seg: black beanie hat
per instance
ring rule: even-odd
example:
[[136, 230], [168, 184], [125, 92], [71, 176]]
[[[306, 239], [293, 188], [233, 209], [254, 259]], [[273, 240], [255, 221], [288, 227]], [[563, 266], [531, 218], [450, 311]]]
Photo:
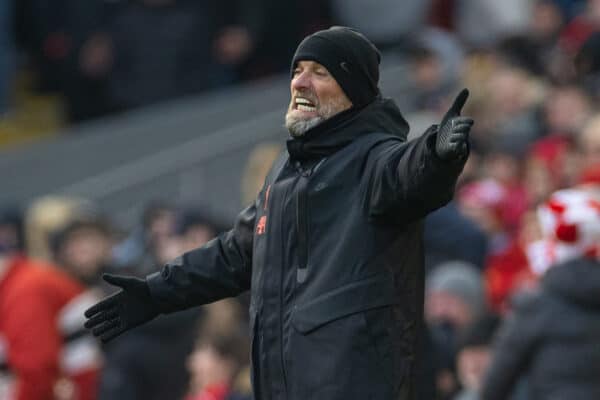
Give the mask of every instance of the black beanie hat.
[[339, 26], [335, 26], [325, 30], [319, 31], [306, 37], [299, 45], [292, 60], [291, 70], [292, 76], [298, 62], [304, 60], [317, 62], [325, 67], [336, 80], [355, 107], [361, 108], [373, 101], [380, 93], [378, 86], [380, 54], [375, 45], [359, 32], [351, 28]]

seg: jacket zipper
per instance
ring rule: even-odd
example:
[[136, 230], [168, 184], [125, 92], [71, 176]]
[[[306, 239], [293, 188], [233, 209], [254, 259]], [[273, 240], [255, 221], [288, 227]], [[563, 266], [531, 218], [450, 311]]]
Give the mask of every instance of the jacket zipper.
[[[308, 209], [307, 198], [307, 191], [309, 178], [325, 160], [324, 158], [312, 168], [304, 169], [299, 161], [295, 162], [294, 166], [298, 173], [297, 180], [296, 201], [297, 199], [296, 215], [298, 230], [298, 242], [299, 262], [297, 275], [297, 279], [307, 271], [308, 253], [307, 243], [308, 234], [307, 213]], [[280, 345], [281, 365], [283, 376], [283, 381], [284, 389], [287, 399], [287, 374], [285, 366], [283, 342], [284, 335], [283, 322], [283, 294], [284, 274], [282, 270], [280, 277], [280, 289], [279, 293], [280, 297], [279, 301], [280, 307]], [[282, 214], [284, 201], [282, 201]], [[282, 248], [282, 254], [286, 253]]]
[[298, 257], [297, 282], [302, 283], [306, 280], [308, 269], [309, 249], [308, 245], [309, 241], [308, 213], [308, 184], [311, 176], [322, 164], [327, 159], [323, 157], [317, 164], [312, 167], [304, 170], [300, 162], [296, 162], [296, 167], [300, 174], [297, 192], [297, 202], [296, 215], [298, 231]]
[[[279, 301], [279, 316], [280, 338], [280, 357], [281, 367], [283, 378], [283, 385], [285, 394], [285, 398], [287, 398], [287, 374], [285, 365], [284, 354], [284, 314], [283, 297], [284, 275], [285, 271], [280, 271]], [[283, 259], [285, 257], [285, 253], [284, 244], [281, 240], [281, 254]], [[280, 215], [283, 215], [284, 210], [285, 200], [281, 201]], [[281, 232], [284, 233], [283, 217], [280, 218], [281, 224]], [[287, 191], [283, 197], [286, 198], [288, 194]], [[280, 265], [285, 265], [285, 262], [282, 258], [282, 264]]]
[[300, 174], [296, 196], [296, 215], [297, 225], [298, 247], [298, 254], [297, 279], [297, 283], [303, 283], [306, 278], [308, 258], [308, 240], [307, 236], [308, 232], [307, 220], [307, 187], [311, 171], [302, 169], [302, 167], [298, 161], [297, 167]]

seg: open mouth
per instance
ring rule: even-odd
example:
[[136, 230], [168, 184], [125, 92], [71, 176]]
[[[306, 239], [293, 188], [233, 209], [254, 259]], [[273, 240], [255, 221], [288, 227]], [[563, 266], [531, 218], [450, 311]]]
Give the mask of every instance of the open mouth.
[[295, 100], [295, 108], [298, 110], [308, 112], [315, 112], [316, 110], [316, 106], [314, 103], [307, 99], [302, 97], [296, 97]]

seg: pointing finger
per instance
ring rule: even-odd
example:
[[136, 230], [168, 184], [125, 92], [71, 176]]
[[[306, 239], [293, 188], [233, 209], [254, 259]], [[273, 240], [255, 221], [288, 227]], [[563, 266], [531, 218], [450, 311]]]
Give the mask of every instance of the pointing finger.
[[449, 119], [454, 117], [459, 116], [466, 101], [469, 95], [469, 91], [465, 88], [458, 94], [454, 101], [452, 105], [446, 113], [442, 121], [441, 125], [444, 125]]

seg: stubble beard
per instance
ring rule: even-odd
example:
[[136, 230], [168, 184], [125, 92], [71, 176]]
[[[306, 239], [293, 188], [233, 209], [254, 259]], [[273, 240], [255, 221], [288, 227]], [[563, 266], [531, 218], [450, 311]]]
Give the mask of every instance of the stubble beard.
[[333, 99], [327, 103], [317, 105], [317, 116], [311, 117], [309, 118], [303, 117], [296, 112], [297, 110], [293, 109], [293, 104], [291, 104], [285, 117], [285, 125], [292, 137], [300, 137], [304, 136], [306, 132], [316, 126], [347, 108], [342, 100]]

